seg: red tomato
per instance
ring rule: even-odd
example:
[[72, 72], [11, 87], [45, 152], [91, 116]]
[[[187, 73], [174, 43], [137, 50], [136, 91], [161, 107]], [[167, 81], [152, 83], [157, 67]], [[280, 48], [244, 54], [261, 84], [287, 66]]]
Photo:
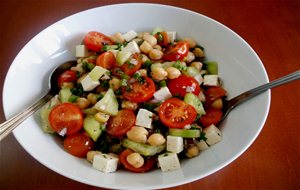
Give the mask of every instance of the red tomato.
[[119, 111], [116, 116], [111, 116], [108, 121], [107, 123], [106, 132], [110, 135], [117, 137], [121, 137], [125, 135], [126, 135], [127, 131], [129, 131], [135, 124], [136, 117], [134, 112], [133, 111], [128, 109], [124, 109]]
[[113, 41], [107, 36], [99, 32], [93, 31], [89, 32], [88, 33], [84, 38], [84, 43], [87, 48], [88, 49], [97, 52], [101, 52], [104, 45], [112, 45], [113, 43]]
[[125, 86], [122, 91], [125, 98], [133, 102], [138, 102], [138, 103], [147, 101], [147, 100], [151, 99], [153, 95], [155, 92], [155, 85], [152, 79], [148, 77], [143, 78], [145, 79], [144, 83], [141, 84], [139, 81], [134, 82], [134, 83], [129, 85], [129, 91]]
[[104, 68], [109, 70], [114, 68], [116, 65], [116, 60], [114, 54], [111, 52], [105, 52], [103, 53], [99, 56], [97, 57], [96, 61], [96, 65], [99, 66], [103, 67]]
[[94, 143], [90, 137], [83, 133], [74, 133], [74, 134], [67, 136], [64, 140], [64, 147], [67, 152], [75, 156], [83, 158], [86, 157], [87, 152], [93, 149], [94, 145]]
[[159, 45], [164, 46], [168, 46], [169, 42], [169, 38], [168, 37], [167, 32], [163, 31], [161, 32], [160, 32], [154, 35], [156, 38]]
[[146, 172], [152, 169], [154, 166], [156, 162], [156, 161], [155, 157], [151, 157], [147, 159], [145, 159], [144, 165], [139, 168], [136, 168], [132, 166], [132, 165], [127, 162], [127, 156], [134, 152], [133, 151], [129, 149], [125, 149], [125, 150], [121, 152], [120, 157], [120, 161], [124, 167], [128, 170], [132, 172], [141, 173]]
[[59, 76], [58, 81], [58, 86], [60, 87], [64, 84], [62, 83], [69, 82], [76, 82], [77, 80], [77, 76], [76, 72], [71, 70], [68, 70], [64, 72]]
[[226, 96], [226, 92], [222, 87], [212, 86], [214, 87], [210, 87], [205, 91], [204, 92], [206, 99], [206, 103], [208, 106], [216, 100], [225, 96]]
[[141, 58], [140, 58], [138, 54], [134, 54], [131, 60], [132, 62], [133, 60], [134, 64], [130, 63], [126, 63], [126, 61], [121, 67], [121, 68], [125, 74], [129, 75], [130, 76], [131, 76], [137, 71], [141, 68], [142, 64]]
[[173, 96], [179, 96], [183, 97], [187, 92], [191, 92], [196, 95], [198, 95], [201, 89], [199, 84], [194, 78], [189, 76], [181, 75], [180, 77], [170, 80], [169, 81], [167, 85], [169, 89]]
[[51, 128], [55, 131], [59, 133], [60, 132], [64, 129], [66, 129], [66, 135], [74, 134], [75, 133], [80, 130], [83, 126], [83, 114], [79, 107], [73, 104], [69, 103], [63, 103], [54, 107], [51, 111], [49, 115], [49, 120]]
[[181, 61], [188, 55], [189, 49], [188, 44], [184, 41], [179, 41], [181, 42], [177, 42], [175, 46], [170, 46], [166, 51], [164, 54], [163, 58], [166, 60], [171, 61], [175, 61], [179, 60]]
[[210, 109], [206, 110], [206, 115], [203, 115], [199, 120], [199, 121], [202, 125], [203, 127], [207, 127], [211, 125], [212, 124], [217, 125], [215, 124], [219, 123], [223, 115], [222, 111], [214, 108], [208, 108]]
[[194, 107], [177, 98], [171, 98], [162, 103], [162, 104], [159, 109], [159, 117], [163, 124], [171, 128], [182, 128], [186, 125], [191, 124], [196, 119], [197, 115], [197, 113]]

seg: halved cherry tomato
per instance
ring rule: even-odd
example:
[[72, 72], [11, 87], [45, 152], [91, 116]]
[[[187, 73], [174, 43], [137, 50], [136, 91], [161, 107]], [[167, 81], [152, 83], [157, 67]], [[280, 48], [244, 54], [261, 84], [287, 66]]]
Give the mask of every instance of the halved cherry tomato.
[[183, 97], [186, 93], [190, 92], [196, 95], [198, 95], [201, 89], [199, 84], [194, 78], [189, 76], [181, 75], [180, 77], [170, 80], [169, 81], [167, 85], [169, 89], [173, 96], [178, 96]]
[[50, 127], [55, 131], [59, 133], [63, 130], [67, 129], [65, 134], [68, 135], [73, 134], [80, 130], [83, 126], [83, 114], [79, 107], [71, 103], [61, 103], [63, 104], [59, 104], [53, 108], [50, 112], [49, 117]]
[[221, 87], [215, 86], [211, 86], [213, 87], [210, 87], [206, 90], [204, 92], [206, 99], [206, 103], [208, 106], [216, 100], [225, 96], [226, 96], [226, 91]]
[[132, 165], [127, 162], [127, 156], [134, 152], [133, 151], [129, 149], [125, 149], [125, 150], [121, 152], [120, 157], [120, 161], [124, 167], [128, 170], [132, 172], [141, 173], [146, 172], [152, 169], [154, 166], [156, 162], [156, 158], [154, 157], [152, 157], [145, 159], [144, 165], [139, 168], [136, 168], [132, 166]]
[[202, 116], [199, 120], [200, 124], [202, 124], [203, 127], [207, 127], [211, 125], [212, 124], [216, 125], [217, 124], [219, 123], [223, 115], [222, 111], [214, 108], [208, 108], [210, 109], [206, 110], [206, 114]]
[[58, 81], [58, 86], [60, 87], [64, 84], [62, 83], [69, 82], [76, 82], [77, 80], [77, 76], [76, 72], [71, 70], [68, 70], [64, 72], [59, 76]]
[[110, 135], [117, 137], [121, 137], [125, 135], [126, 135], [127, 131], [129, 131], [135, 124], [136, 117], [134, 112], [133, 111], [128, 109], [118, 111], [117, 116], [111, 116], [108, 121], [107, 123], [106, 132]]
[[155, 92], [155, 85], [152, 79], [148, 77], [143, 78], [145, 79], [143, 83], [141, 83], [138, 81], [134, 82], [133, 84], [129, 84], [128, 88], [126, 87], [125, 87], [122, 89], [123, 95], [125, 98], [133, 102], [138, 102], [136, 103], [144, 102], [152, 98], [152, 97]]
[[74, 134], [67, 136], [64, 140], [63, 144], [66, 151], [75, 156], [83, 158], [86, 157], [87, 152], [93, 149], [94, 145], [94, 143], [90, 137], [83, 133], [74, 133]]
[[164, 54], [163, 58], [168, 61], [175, 61], [179, 60], [181, 61], [188, 55], [189, 49], [188, 44], [184, 41], [178, 41], [175, 46], [170, 46]]
[[96, 61], [96, 65], [99, 66], [103, 67], [104, 68], [109, 70], [115, 68], [116, 66], [116, 60], [114, 54], [111, 52], [105, 52], [103, 53], [99, 56], [97, 57]]
[[132, 57], [131, 61], [127, 63], [127, 62], [124, 63], [121, 67], [121, 68], [125, 74], [130, 75], [128, 76], [132, 76], [136, 71], [140, 69], [142, 65], [142, 61], [138, 54], [134, 54]]
[[166, 45], [167, 47], [169, 43], [169, 39], [167, 33], [168, 32], [163, 31], [161, 32], [159, 32], [154, 35], [156, 37], [157, 41], [158, 44], [165, 47]]
[[163, 124], [171, 128], [182, 128], [186, 125], [191, 124], [196, 119], [197, 115], [197, 113], [194, 107], [177, 98], [171, 98], [162, 103], [162, 104], [159, 109], [159, 117]]
[[84, 38], [84, 43], [87, 48], [88, 49], [97, 52], [101, 52], [104, 45], [112, 45], [113, 43], [113, 41], [107, 36], [99, 32], [93, 31], [91, 31], [86, 34]]

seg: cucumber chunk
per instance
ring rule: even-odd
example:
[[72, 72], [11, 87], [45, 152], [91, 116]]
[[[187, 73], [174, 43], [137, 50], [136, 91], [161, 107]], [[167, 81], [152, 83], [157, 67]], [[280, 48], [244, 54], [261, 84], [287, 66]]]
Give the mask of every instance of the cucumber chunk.
[[50, 127], [49, 119], [49, 115], [53, 107], [59, 104], [60, 102], [58, 96], [59, 95], [56, 95], [45, 105], [41, 108], [40, 113], [39, 112], [41, 119], [41, 125], [42, 129], [45, 133], [49, 133], [52, 134], [56, 132]]
[[106, 93], [103, 98], [96, 103], [94, 107], [99, 111], [101, 111], [109, 115], [116, 116], [118, 112], [118, 106], [119, 108], [118, 102], [114, 93], [112, 89], [110, 87]]
[[87, 115], [84, 119], [83, 123], [83, 127], [84, 129], [89, 135], [93, 140], [93, 141], [97, 141], [98, 137], [100, 136], [102, 132], [101, 127], [103, 126], [101, 126], [102, 124], [95, 119], [93, 115]]
[[117, 54], [116, 60], [118, 65], [120, 66], [124, 64], [130, 57], [132, 54], [131, 52], [127, 51], [119, 51]]
[[218, 63], [214, 61], [211, 61], [207, 62], [207, 70], [208, 74], [217, 75], [218, 75]]
[[95, 66], [89, 74], [88, 74], [93, 81], [98, 81], [102, 76], [103, 75], [108, 72], [108, 70], [100, 66]]
[[71, 89], [67, 88], [62, 88], [59, 92], [59, 97], [58, 97], [59, 99], [62, 103], [67, 102], [68, 102], [69, 99], [72, 95]]
[[196, 112], [201, 115], [206, 114], [206, 112], [205, 111], [202, 103], [196, 95], [192, 93], [186, 93], [186, 95], [184, 97], [184, 102], [191, 105], [195, 108]]
[[165, 144], [158, 146], [152, 146], [147, 144], [139, 143], [129, 140], [131, 139], [125, 138], [122, 145], [126, 148], [128, 148], [134, 150], [134, 151], [139, 153], [144, 156], [153, 156], [159, 153], [160, 153], [165, 150], [166, 146]]
[[169, 131], [169, 135], [174, 136], [186, 138], [196, 138], [200, 137], [200, 133], [201, 134], [200, 130], [196, 129], [182, 129], [170, 128]]
[[199, 74], [200, 74], [200, 71], [194, 67], [190, 66], [188, 67], [187, 68], [187, 69], [183, 71], [183, 74], [189, 76], [194, 77]]

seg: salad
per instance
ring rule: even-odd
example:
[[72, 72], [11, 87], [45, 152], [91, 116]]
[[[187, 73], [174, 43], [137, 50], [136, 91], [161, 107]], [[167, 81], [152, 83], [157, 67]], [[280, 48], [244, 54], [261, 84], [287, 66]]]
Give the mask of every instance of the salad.
[[191, 38], [177, 39], [176, 32], [156, 28], [151, 32], [144, 32], [138, 33], [133, 30], [123, 34], [116, 33], [110, 36], [94, 31], [90, 31], [84, 36], [82, 44], [76, 46], [77, 65], [62, 73], [57, 81], [60, 88], [59, 93], [43, 107], [40, 113], [42, 121], [42, 127], [45, 132], [61, 136], [64, 148], [69, 153], [75, 156], [87, 159], [94, 168], [105, 173], [110, 173], [122, 168], [134, 172], [146, 172], [158, 166], [164, 172], [179, 169], [181, 159], [197, 157], [200, 152], [221, 141], [222, 137], [221, 132], [217, 127], [222, 115], [223, 99], [226, 95], [226, 91], [222, 88], [218, 74], [218, 66], [217, 62], [206, 60], [204, 49]]

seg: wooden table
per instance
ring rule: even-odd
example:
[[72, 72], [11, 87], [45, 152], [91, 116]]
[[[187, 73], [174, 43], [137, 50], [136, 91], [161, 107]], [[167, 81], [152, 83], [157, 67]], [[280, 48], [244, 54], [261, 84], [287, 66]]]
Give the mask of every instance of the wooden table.
[[[300, 173], [300, 103], [300, 81], [292, 83], [272, 90], [271, 107], [267, 121], [260, 135], [248, 150], [232, 163], [223, 169], [203, 179], [170, 189], [285, 189], [300, 189], [300, 181], [297, 177]], [[263, 62], [271, 81], [277, 78], [300, 68], [300, 0], [271, 0], [267, 1], [253, 0], [224, 0], [214, 1], [192, 0], [188, 1], [170, 0], [166, 1], [157, 0], [147, 2], [158, 3], [163, 3], [188, 9], [201, 13], [221, 22], [235, 31], [251, 45], [260, 57]], [[0, 79], [1, 99], [2, 101], [2, 88], [6, 74], [14, 58], [24, 45], [34, 36], [49, 25], [65, 17], [80, 11], [99, 6], [118, 3], [132, 2], [134, 1], [109, 0], [105, 1], [69, 0], [9, 0], [0, 2], [0, 53]], [[39, 163], [27, 153], [23, 149], [11, 134], [0, 144], [0, 189], [54, 189], [58, 190], [71, 189], [95, 189], [97, 188], [70, 180], [50, 170]], [[1, 101], [0, 108], [0, 122], [5, 121]]]

